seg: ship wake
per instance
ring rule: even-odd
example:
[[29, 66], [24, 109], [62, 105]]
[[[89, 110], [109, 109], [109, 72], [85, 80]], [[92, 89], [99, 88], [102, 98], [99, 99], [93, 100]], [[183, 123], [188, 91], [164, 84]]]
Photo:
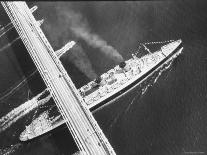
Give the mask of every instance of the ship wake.
[[21, 143], [17, 143], [17, 144], [12, 145], [9, 147], [2, 149], [0, 149], [0, 155], [10, 155], [14, 153], [15, 151], [16, 153], [16, 149], [17, 150], [23, 145]]
[[46, 103], [50, 100], [51, 96], [50, 95], [45, 98], [41, 100], [38, 100], [39, 96], [43, 95], [42, 94], [42, 93], [28, 101], [14, 109], [4, 116], [0, 118], [0, 133], [7, 129], [8, 128], [17, 121], [26, 115], [40, 106]]

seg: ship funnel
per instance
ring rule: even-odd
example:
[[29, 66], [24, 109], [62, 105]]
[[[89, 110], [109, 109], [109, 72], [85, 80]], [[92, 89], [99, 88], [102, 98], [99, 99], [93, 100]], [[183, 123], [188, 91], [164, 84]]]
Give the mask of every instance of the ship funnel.
[[119, 66], [119, 67], [123, 69], [126, 65], [126, 63], [124, 61], [120, 63]]
[[102, 80], [103, 79], [99, 76], [98, 75], [94, 81], [96, 84], [100, 84]]

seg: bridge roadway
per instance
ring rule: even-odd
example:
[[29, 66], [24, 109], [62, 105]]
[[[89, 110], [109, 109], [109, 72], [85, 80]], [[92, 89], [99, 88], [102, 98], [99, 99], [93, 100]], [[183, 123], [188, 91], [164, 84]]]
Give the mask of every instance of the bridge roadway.
[[26, 47], [43, 79], [50, 91], [56, 104], [64, 118], [68, 127], [78, 146], [80, 150], [89, 155], [115, 155], [115, 152], [102, 131], [81, 97], [74, 85], [72, 81], [64, 69], [60, 61], [56, 55], [53, 50], [46, 38], [42, 32], [33, 16], [25, 2], [1, 2], [18, 32]]

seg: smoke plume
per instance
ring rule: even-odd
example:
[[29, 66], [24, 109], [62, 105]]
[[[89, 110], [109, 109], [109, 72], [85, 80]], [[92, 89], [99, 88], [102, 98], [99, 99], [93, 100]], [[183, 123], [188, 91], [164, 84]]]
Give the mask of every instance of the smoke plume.
[[118, 62], [118, 63], [122, 61], [123, 61], [123, 57], [120, 55], [118, 51], [111, 46], [107, 44], [107, 42], [105, 41], [96, 34], [91, 33], [84, 27], [71, 27], [71, 29], [76, 35], [84, 40], [91, 46], [95, 48], [99, 48], [101, 52], [102, 52], [107, 56], [116, 62]]
[[86, 19], [79, 13], [73, 11], [69, 8], [70, 9], [63, 7], [65, 8], [61, 8], [57, 11], [61, 11], [59, 13], [60, 17], [58, 18], [62, 18], [68, 21], [68, 23], [67, 23], [70, 29], [76, 36], [77, 37], [82, 39], [89, 45], [95, 48], [97, 48], [103, 53], [111, 59], [118, 63], [124, 60], [123, 59], [123, 58], [118, 51], [111, 46], [107, 44], [107, 42], [100, 37], [100, 36], [96, 34], [91, 32], [90, 28]]
[[[105, 55], [110, 59], [117, 63], [123, 61], [123, 59], [119, 52], [111, 46], [104, 40], [98, 35], [94, 33], [92, 33], [87, 20], [78, 12], [74, 12], [74, 7], [72, 3], [56, 2], [58, 3], [49, 3], [51, 2], [44, 3], [38, 2], [44, 8], [42, 13], [45, 17], [45, 22], [42, 27], [45, 28], [46, 33], [53, 46], [59, 47], [70, 40], [83, 39], [88, 45], [99, 50], [96, 51], [102, 52]], [[96, 75], [95, 71], [93, 70], [92, 65], [90, 61], [82, 48], [80, 44], [73, 47], [69, 52], [67, 57], [81, 72], [85, 73], [85, 75], [93, 80]]]
[[83, 51], [82, 47], [80, 45], [76, 44], [70, 52], [69, 50], [69, 56], [67, 57], [70, 61], [74, 63], [75, 66], [80, 66], [79, 69], [82, 73], [83, 73], [91, 80], [97, 77], [97, 76], [94, 70], [93, 69], [91, 64], [87, 56]]

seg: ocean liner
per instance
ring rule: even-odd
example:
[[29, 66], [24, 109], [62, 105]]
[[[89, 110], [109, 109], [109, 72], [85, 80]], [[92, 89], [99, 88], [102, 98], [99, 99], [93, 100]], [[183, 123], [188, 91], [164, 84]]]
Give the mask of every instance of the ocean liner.
[[[134, 54], [132, 54], [132, 58], [119, 64], [112, 69], [103, 74], [94, 80], [83, 86], [79, 90], [80, 94], [83, 98], [88, 107], [92, 112], [108, 104], [112, 104], [114, 100], [120, 98], [142, 83], [155, 72], [159, 70], [166, 64], [173, 61], [183, 50], [182, 41], [177, 39], [176, 41], [172, 41], [167, 43], [163, 46], [157, 50], [152, 53], [151, 52], [141, 57], [137, 56], [138, 52]], [[20, 141], [26, 141], [42, 135], [49, 132], [65, 123], [65, 122], [59, 112], [57, 115], [52, 114], [49, 110], [45, 111], [38, 117], [32, 121], [20, 135]], [[51, 94], [47, 93], [43, 93], [47, 95], [43, 97], [47, 97]], [[146, 50], [146, 47], [143, 43], [143, 45]], [[49, 114], [54, 116], [49, 116]]]

